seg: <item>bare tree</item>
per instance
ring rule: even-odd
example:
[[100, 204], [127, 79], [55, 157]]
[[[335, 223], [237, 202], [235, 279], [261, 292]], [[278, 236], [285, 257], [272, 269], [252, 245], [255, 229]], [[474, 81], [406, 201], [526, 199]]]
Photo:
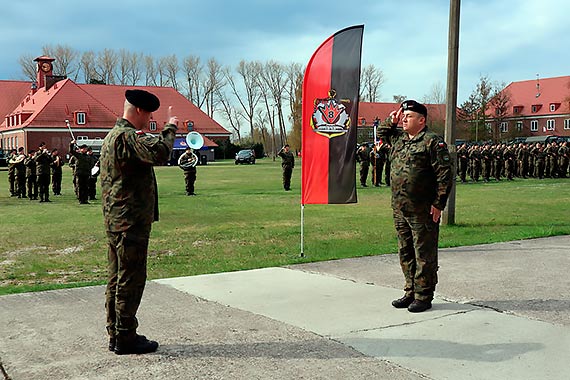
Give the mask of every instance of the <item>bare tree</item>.
[[226, 94], [218, 90], [218, 97], [220, 101], [221, 107], [221, 113], [224, 118], [228, 120], [230, 126], [234, 132], [237, 137], [237, 141], [241, 141], [241, 122], [242, 116], [231, 103]]
[[408, 98], [404, 95], [393, 95], [393, 99], [394, 103], [401, 103], [407, 99]]
[[277, 110], [276, 115], [279, 128], [280, 144], [282, 144], [287, 141], [287, 136], [283, 113], [283, 100], [288, 81], [288, 77], [284, 66], [274, 61], [270, 61], [261, 66], [261, 74], [259, 77], [259, 86], [263, 94], [268, 92], [271, 96], [269, 99], [264, 96], [264, 103], [266, 107], [267, 115], [274, 113], [270, 112], [270, 108], [276, 107]]
[[254, 122], [255, 110], [259, 102], [261, 95], [257, 79], [259, 77], [261, 70], [261, 64], [258, 62], [247, 62], [243, 60], [238, 65], [236, 70], [241, 80], [245, 94], [242, 94], [229, 70], [224, 71], [224, 75], [230, 87], [230, 90], [238, 101], [250, 126], [250, 135], [253, 139], [254, 133]]
[[116, 84], [114, 73], [117, 65], [118, 57], [116, 52], [110, 49], [105, 49], [97, 55], [96, 62], [95, 70], [99, 77], [104, 83], [109, 84]]
[[156, 65], [154, 57], [147, 55], [148, 56], [144, 56], [145, 74], [145, 85], [148, 86], [157, 86], [157, 78], [158, 74]]
[[[163, 57], [159, 59], [159, 70], [161, 81], [161, 86], [165, 86], [169, 85], [173, 87], [177, 92], [179, 89], [178, 81], [177, 79], [180, 69], [177, 58], [175, 54], [169, 56]], [[164, 82], [162, 81], [164, 78]]]
[[84, 83], [93, 83], [94, 81], [101, 80], [98, 76], [96, 70], [96, 66], [95, 53], [92, 51], [87, 51], [82, 54], [80, 60], [79, 67], [79, 71], [83, 73]]
[[119, 50], [117, 58], [117, 68], [115, 76], [118, 83], [119, 84], [123, 85], [127, 84], [128, 80], [129, 80], [128, 76], [131, 70], [130, 68], [131, 60], [131, 53], [124, 48]]
[[75, 49], [69, 46], [59, 44], [55, 46], [47, 45], [42, 48], [44, 55], [49, 56], [55, 59], [53, 73], [59, 75], [68, 76], [72, 76], [77, 79], [79, 68], [79, 61], [78, 63], [79, 52]]
[[200, 57], [190, 55], [184, 59], [182, 64], [188, 83], [188, 99], [193, 103], [199, 107], [201, 107], [201, 80], [202, 66], [200, 63]]
[[501, 125], [505, 120], [509, 112], [511, 101], [511, 95], [508, 89], [502, 90], [506, 87], [506, 83], [493, 83], [493, 94], [491, 99], [489, 103], [490, 108], [493, 112], [494, 116], [493, 117], [494, 121], [493, 140], [496, 142], [501, 140]]
[[19, 57], [18, 61], [22, 69], [22, 72], [25, 78], [32, 81], [35, 81], [37, 76], [37, 66], [34, 60], [36, 58], [29, 54], [24, 54]]
[[133, 53], [130, 55], [129, 74], [128, 72], [129, 80], [131, 85], [137, 85], [140, 81], [142, 77], [142, 67], [141, 67], [143, 60], [143, 53]]
[[379, 101], [380, 97], [380, 88], [384, 81], [384, 76], [383, 71], [371, 64], [364, 67], [362, 71], [361, 80], [361, 90], [360, 97], [361, 101], [370, 102], [375, 102]]
[[302, 65], [297, 63], [290, 63], [286, 68], [288, 80], [288, 86], [286, 87], [286, 91], [289, 102], [290, 112], [289, 119], [292, 125], [289, 141], [289, 143], [293, 149], [301, 150], [302, 132], [302, 95], [303, 75], [304, 73]]
[[204, 85], [204, 96], [206, 100], [206, 113], [211, 117], [213, 117], [218, 105], [219, 105], [220, 101], [218, 94], [221, 93], [221, 89], [225, 86], [225, 82], [223, 74], [223, 67], [213, 58], [209, 58], [207, 65], [208, 70], [207, 73], [207, 77], [205, 81], [203, 81]]
[[430, 87], [430, 92], [423, 97], [421, 101], [425, 104], [445, 104], [445, 90], [443, 84], [440, 82], [436, 82]]

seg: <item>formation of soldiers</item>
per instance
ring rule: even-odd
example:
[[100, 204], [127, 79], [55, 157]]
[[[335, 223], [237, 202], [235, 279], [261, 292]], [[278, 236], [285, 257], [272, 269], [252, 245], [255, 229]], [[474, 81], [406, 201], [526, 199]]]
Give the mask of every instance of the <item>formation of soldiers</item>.
[[[11, 196], [23, 199], [36, 200], [42, 202], [50, 202], [50, 183], [53, 195], [61, 196], [62, 169], [64, 162], [57, 149], [48, 150], [46, 144], [42, 142], [37, 150], [31, 150], [26, 154], [23, 147], [12, 149], [8, 156], [8, 174], [9, 188]], [[70, 153], [75, 163], [70, 159], [70, 166], [73, 170], [73, 180], [77, 198], [84, 204], [88, 199], [95, 199], [97, 175], [98, 171], [91, 173], [91, 169], [98, 166], [98, 159], [85, 149], [79, 159], [76, 158], [81, 150], [72, 147]], [[81, 194], [85, 196], [85, 200], [79, 198], [79, 182], [85, 186]], [[78, 171], [78, 166], [82, 167]], [[81, 180], [77, 179], [81, 175]]]
[[487, 182], [492, 179], [497, 180], [503, 179], [512, 180], [516, 177], [523, 178], [567, 178], [570, 159], [570, 148], [567, 141], [559, 143], [555, 142], [530, 144], [522, 143], [512, 145], [502, 144], [469, 145], [463, 144], [457, 150], [458, 175], [462, 183], [468, 181], [467, 175], [475, 182], [482, 181]]
[[380, 140], [370, 148], [365, 144], [361, 145], [357, 150], [356, 159], [360, 164], [360, 182], [362, 187], [367, 187], [367, 179], [370, 171], [371, 173], [371, 182], [373, 186], [378, 187], [382, 186], [382, 177], [384, 173], [384, 182], [386, 186], [390, 186], [390, 158], [389, 160], [391, 145], [388, 143]]

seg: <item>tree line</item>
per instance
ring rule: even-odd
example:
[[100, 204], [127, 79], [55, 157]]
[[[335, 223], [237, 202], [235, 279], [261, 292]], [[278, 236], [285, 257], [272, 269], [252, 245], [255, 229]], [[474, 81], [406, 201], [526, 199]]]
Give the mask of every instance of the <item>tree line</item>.
[[[262, 143], [273, 154], [285, 143], [289, 143], [293, 149], [301, 150], [301, 102], [304, 65], [297, 63], [284, 64], [271, 60], [265, 62], [241, 60], [235, 67], [224, 66], [213, 57], [204, 62], [199, 56], [191, 55], [179, 59], [175, 54], [159, 57], [130, 51], [126, 49], [94, 51], [90, 50], [81, 52], [67, 45], [47, 45], [42, 47], [42, 54], [54, 58], [54, 75], [61, 75], [73, 79], [76, 83], [158, 86], [173, 87], [212, 118], [220, 117], [225, 121], [221, 124], [231, 131], [239, 143]], [[362, 68], [361, 81], [361, 101], [377, 102], [380, 98], [380, 92], [384, 79], [383, 72], [373, 64]], [[24, 76], [33, 82], [36, 77], [35, 55], [25, 54], [18, 59]]]

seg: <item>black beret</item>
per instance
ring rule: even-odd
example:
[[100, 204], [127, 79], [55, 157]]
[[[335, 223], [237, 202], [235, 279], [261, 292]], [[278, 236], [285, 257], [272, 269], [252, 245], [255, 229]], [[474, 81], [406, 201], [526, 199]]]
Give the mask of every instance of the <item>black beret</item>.
[[427, 109], [423, 104], [419, 103], [414, 100], [407, 100], [402, 103], [402, 108], [405, 112], [407, 110], [416, 112], [423, 115], [425, 117], [427, 117]]
[[131, 104], [136, 107], [140, 108], [148, 112], [153, 112], [157, 110], [160, 106], [160, 102], [158, 98], [153, 94], [143, 90], [135, 89], [133, 90], [126, 90], [125, 95], [126, 100]]

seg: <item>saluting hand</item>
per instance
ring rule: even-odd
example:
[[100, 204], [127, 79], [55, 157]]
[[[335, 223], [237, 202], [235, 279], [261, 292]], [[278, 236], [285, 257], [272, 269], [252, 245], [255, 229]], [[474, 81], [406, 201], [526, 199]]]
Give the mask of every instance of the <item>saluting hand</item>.
[[169, 106], [167, 114], [169, 124], [173, 124], [177, 126], [178, 128], [179, 121], [177, 116], [172, 116], [173, 108], [172, 106]]
[[400, 121], [402, 113], [402, 107], [400, 107], [397, 111], [393, 111], [390, 113], [390, 117], [392, 122], [392, 124], [398, 124]]

